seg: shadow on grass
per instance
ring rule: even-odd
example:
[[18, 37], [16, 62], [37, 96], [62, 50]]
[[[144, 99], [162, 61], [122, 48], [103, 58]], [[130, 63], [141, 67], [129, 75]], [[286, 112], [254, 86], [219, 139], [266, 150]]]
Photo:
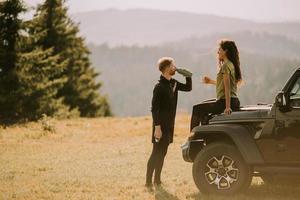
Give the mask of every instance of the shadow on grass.
[[276, 185], [274, 186], [261, 184], [263, 185], [257, 185], [251, 186], [248, 190], [243, 193], [236, 195], [225, 196], [211, 195], [204, 195], [199, 192], [187, 196], [187, 199], [196, 200], [220, 200], [224, 199], [241, 200], [264, 200], [268, 199], [273, 200], [287, 200], [299, 199], [300, 195], [300, 187], [288, 186], [282, 186]]
[[157, 187], [155, 189], [155, 200], [178, 200], [180, 199], [176, 196], [170, 193], [161, 186]]

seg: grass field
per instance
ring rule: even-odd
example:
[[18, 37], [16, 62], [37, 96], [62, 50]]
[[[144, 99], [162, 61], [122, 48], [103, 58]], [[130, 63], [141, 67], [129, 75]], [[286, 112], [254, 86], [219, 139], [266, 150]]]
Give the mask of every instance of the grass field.
[[268, 199], [272, 200], [287, 199], [300, 199], [300, 187], [272, 186], [264, 185], [260, 178], [254, 178], [251, 186], [246, 193], [231, 197], [203, 196], [195, 186], [192, 177], [192, 164], [184, 162], [181, 156], [180, 146], [185, 140], [188, 133], [189, 116], [182, 114], [177, 117], [174, 142], [169, 149], [162, 174], [163, 184], [161, 188], [150, 191], [144, 187], [147, 160], [151, 152], [150, 134], [151, 130], [151, 117], [86, 119], [56, 120], [48, 119], [39, 122], [22, 124], [9, 127], [0, 127], [0, 199], [95, 199], [119, 199], [124, 200], [131, 199], [144, 200], [153, 199], [162, 200], [195, 199], [199, 200], [214, 199], [256, 199]]

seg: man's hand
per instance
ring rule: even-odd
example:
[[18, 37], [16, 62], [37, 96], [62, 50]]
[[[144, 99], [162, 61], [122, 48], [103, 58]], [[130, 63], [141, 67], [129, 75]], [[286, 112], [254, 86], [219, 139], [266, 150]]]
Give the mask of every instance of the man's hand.
[[180, 74], [186, 77], [192, 77], [192, 71], [191, 73], [188, 69], [184, 68], [177, 68], [176, 71]]
[[155, 139], [160, 140], [162, 136], [161, 127], [159, 126], [155, 126], [155, 130], [154, 135]]

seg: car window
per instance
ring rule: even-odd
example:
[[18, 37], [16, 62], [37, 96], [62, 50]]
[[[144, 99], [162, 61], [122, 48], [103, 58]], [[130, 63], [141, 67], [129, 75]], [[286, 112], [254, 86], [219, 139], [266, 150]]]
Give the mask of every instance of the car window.
[[300, 107], [300, 76], [295, 83], [295, 84], [292, 89], [290, 93], [291, 106], [292, 105], [294, 107]]
[[296, 82], [294, 86], [293, 87], [293, 88], [290, 93], [290, 95], [291, 99], [298, 98], [300, 98], [300, 77], [299, 77]]

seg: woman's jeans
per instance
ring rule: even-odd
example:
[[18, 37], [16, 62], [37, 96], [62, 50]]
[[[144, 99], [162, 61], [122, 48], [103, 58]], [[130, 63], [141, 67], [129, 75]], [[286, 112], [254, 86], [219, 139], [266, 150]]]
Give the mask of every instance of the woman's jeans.
[[[219, 114], [223, 113], [226, 107], [226, 104], [225, 99], [221, 99], [216, 101], [211, 101], [198, 104], [194, 106], [193, 107], [192, 117], [191, 119], [190, 130], [191, 132], [193, 128], [200, 125], [200, 121], [202, 126], [203, 125], [208, 124], [208, 118], [209, 114]], [[238, 98], [231, 98], [231, 107], [232, 111], [239, 111], [240, 109], [240, 102]]]

